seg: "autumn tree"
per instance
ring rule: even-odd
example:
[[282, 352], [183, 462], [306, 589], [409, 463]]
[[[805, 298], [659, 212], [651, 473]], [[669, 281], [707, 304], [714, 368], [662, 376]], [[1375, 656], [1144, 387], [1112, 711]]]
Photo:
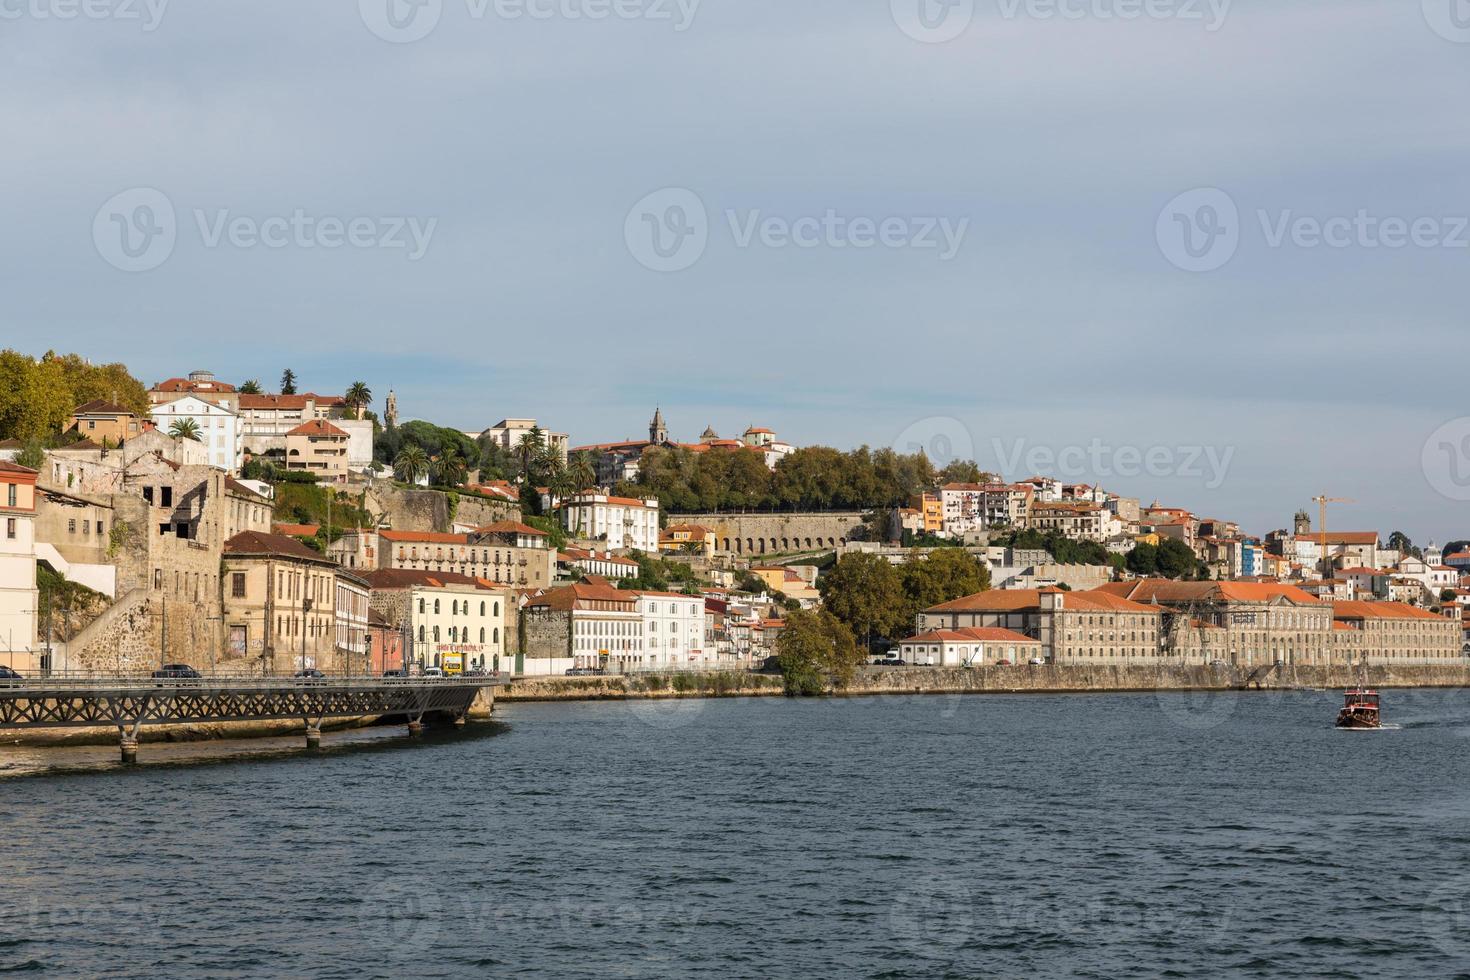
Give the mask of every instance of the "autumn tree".
[[863, 640], [864, 646], [870, 648], [874, 637], [891, 638], [905, 627], [906, 605], [904, 587], [898, 570], [884, 558], [862, 553], [850, 553], [842, 557], [818, 582], [825, 609], [833, 614]]

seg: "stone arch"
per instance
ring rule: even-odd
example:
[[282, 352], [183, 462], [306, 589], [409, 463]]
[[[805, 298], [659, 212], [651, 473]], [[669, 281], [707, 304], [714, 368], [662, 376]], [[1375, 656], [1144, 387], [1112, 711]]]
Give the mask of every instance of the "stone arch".
[[754, 539], [747, 537], [745, 540], [745, 553], [754, 553], [755, 549]]
[[781, 551], [785, 552], [790, 550], [789, 539], [783, 537], [781, 540]]

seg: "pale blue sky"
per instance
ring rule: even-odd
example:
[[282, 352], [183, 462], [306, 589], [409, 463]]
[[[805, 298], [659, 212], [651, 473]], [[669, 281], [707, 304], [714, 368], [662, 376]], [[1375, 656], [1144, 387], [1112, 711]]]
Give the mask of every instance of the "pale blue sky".
[[[1207, 446], [1232, 456], [1223, 481], [1189, 475], [1102, 478], [1103, 484], [1269, 531], [1319, 491], [1359, 499], [1334, 522], [1440, 539], [1470, 535], [1463, 504], [1435, 491], [1420, 462], [1425, 440], [1443, 423], [1469, 413], [1460, 385], [1470, 248], [1270, 247], [1257, 213], [1440, 219], [1470, 214], [1469, 46], [1436, 33], [1418, 2], [1238, 0], [1215, 32], [1198, 20], [1100, 18], [1117, 0], [1074, 1], [1081, 19], [1040, 19], [1037, 4], [979, 0], [969, 29], [948, 44], [920, 43], [898, 28], [888, 0], [702, 0], [686, 30], [652, 18], [587, 20], [474, 17], [475, 0], [444, 0], [437, 27], [417, 43], [388, 43], [369, 31], [357, 2], [169, 4], [153, 31], [136, 20], [0, 20], [5, 235], [0, 238], [0, 343], [39, 353], [49, 346], [128, 362], [147, 382], [202, 366], [234, 381], [295, 369], [306, 387], [334, 391], [361, 377], [380, 395], [396, 387], [403, 413], [470, 429], [529, 414], [585, 443], [637, 434], [660, 403], [677, 437], [764, 423], [794, 443], [893, 444], [903, 433], [965, 431], [986, 467], [1019, 438], [1042, 448]], [[739, 247], [724, 212], [795, 218], [832, 210], [847, 217], [969, 220], [960, 251], [946, 262], [933, 250]], [[273, 215], [437, 221], [422, 258], [385, 248], [209, 247], [206, 230], [221, 210], [259, 222]], [[1201, 186], [1225, 189], [1241, 213], [1239, 251], [1217, 272], [1181, 272], [1155, 240], [1159, 212], [1177, 195]], [[624, 238], [634, 202], [667, 186], [693, 190], [709, 212], [709, 247], [690, 269], [659, 274], [640, 265]], [[106, 200], [135, 186], [160, 189], [176, 211], [177, 244], [157, 269], [124, 273], [98, 254], [92, 223]]]

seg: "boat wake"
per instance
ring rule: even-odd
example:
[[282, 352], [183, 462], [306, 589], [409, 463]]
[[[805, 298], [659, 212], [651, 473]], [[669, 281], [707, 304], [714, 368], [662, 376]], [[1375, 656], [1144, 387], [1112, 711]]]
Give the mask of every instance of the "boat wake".
[[1402, 731], [1404, 726], [1397, 724], [1385, 724], [1375, 728], [1352, 728], [1333, 726], [1335, 730], [1346, 732], [1375, 732]]

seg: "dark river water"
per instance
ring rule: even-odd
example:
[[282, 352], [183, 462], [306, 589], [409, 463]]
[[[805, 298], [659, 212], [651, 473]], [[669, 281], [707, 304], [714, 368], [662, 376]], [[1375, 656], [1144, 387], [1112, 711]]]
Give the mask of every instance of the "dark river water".
[[667, 703], [502, 705], [498, 723], [408, 741], [396, 728], [327, 736], [325, 753], [307, 757], [296, 741], [143, 747], [138, 768], [115, 768], [115, 749], [0, 750], [1, 971], [91, 977], [363, 977], [531, 975], [569, 977], [1348, 977], [1470, 977], [1470, 692], [1390, 692], [1386, 704], [1400, 731], [1343, 734], [1329, 727], [1341, 697], [1331, 693], [883, 698], [828, 701], [742, 700]]

